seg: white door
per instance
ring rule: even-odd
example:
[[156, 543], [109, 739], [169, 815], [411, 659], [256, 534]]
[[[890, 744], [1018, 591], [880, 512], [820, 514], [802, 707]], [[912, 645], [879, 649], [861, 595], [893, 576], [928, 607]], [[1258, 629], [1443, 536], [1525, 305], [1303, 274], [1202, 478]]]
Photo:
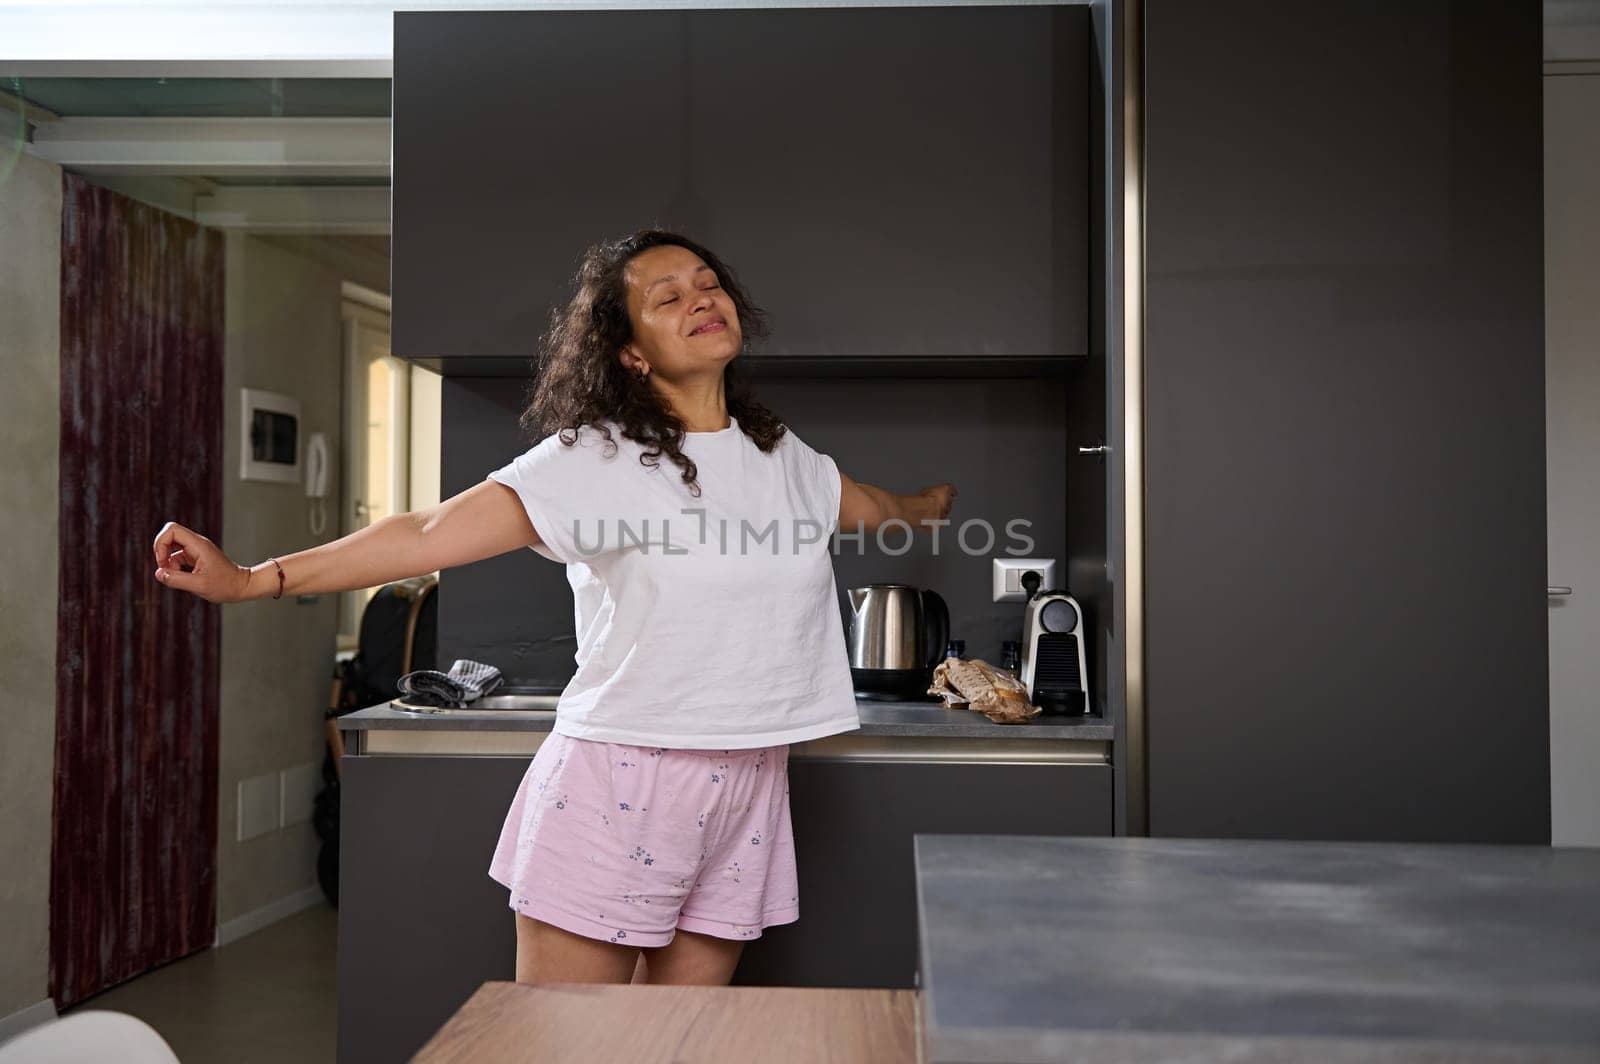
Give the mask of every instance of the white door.
[[[351, 301], [343, 307], [345, 335], [345, 464], [342, 534], [347, 535], [383, 518], [409, 509], [410, 364], [390, 354], [389, 315]], [[378, 588], [367, 588], [344, 593], [341, 603], [339, 637], [342, 647], [355, 648], [361, 613]]]
[[1571, 587], [1571, 594], [1549, 596], [1552, 840], [1555, 845], [1600, 846], [1600, 73], [1544, 76], [1545, 148], [1545, 276], [1546, 306], [1548, 583], [1554, 588]]

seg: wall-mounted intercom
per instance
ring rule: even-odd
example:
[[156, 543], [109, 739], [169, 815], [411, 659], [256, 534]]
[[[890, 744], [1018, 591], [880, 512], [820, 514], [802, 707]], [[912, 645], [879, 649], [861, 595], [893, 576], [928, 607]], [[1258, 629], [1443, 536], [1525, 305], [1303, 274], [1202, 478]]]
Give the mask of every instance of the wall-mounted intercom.
[[300, 458], [300, 403], [290, 396], [258, 389], [242, 388], [241, 393], [241, 480], [299, 483], [304, 475], [311, 533], [320, 536], [326, 527], [326, 498], [330, 489], [331, 461], [327, 436], [321, 432], [310, 433], [306, 441], [304, 464]]
[[326, 434], [320, 431], [309, 434], [307, 448], [306, 494], [308, 498], [325, 498], [328, 492], [329, 466], [329, 458]]
[[309, 435], [306, 452], [306, 494], [310, 502], [310, 530], [315, 535], [321, 535], [326, 526], [326, 497], [329, 491], [330, 459], [326, 433], [314, 432]]

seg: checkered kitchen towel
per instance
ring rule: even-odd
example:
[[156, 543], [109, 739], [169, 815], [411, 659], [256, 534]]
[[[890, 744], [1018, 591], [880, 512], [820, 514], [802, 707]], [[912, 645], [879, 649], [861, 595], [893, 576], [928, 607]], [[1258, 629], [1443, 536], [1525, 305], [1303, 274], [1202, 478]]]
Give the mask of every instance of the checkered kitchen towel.
[[458, 708], [487, 694], [504, 682], [500, 670], [493, 666], [464, 659], [457, 659], [448, 673], [431, 670], [419, 670], [401, 676], [398, 681], [399, 691], [410, 701], [420, 705]]

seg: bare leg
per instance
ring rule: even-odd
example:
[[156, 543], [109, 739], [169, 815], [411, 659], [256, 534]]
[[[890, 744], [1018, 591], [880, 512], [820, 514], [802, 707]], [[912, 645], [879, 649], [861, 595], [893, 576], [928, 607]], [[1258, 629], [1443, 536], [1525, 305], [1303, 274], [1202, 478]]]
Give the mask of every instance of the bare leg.
[[531, 984], [566, 983], [599, 983], [626, 984], [637, 970], [640, 948], [587, 937], [514, 912], [517, 934], [516, 982]]
[[641, 952], [646, 955], [647, 982], [651, 984], [674, 985], [728, 985], [742, 952], [743, 941], [726, 939], [680, 929], [676, 930], [673, 940], [664, 947], [646, 947]]

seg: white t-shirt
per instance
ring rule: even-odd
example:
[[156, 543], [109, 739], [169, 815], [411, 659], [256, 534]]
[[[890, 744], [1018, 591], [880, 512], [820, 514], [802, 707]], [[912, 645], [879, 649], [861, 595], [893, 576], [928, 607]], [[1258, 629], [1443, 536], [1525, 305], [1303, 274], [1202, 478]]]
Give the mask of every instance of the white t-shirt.
[[647, 447], [624, 437], [612, 421], [612, 441], [587, 425], [570, 448], [552, 434], [488, 477], [515, 489], [543, 543], [531, 549], [565, 565], [574, 596], [577, 671], [559, 698], [554, 732], [578, 738], [671, 748], [736, 749], [798, 742], [860, 728], [830, 549], [842, 488], [836, 463], [789, 432], [765, 455], [731, 418], [727, 429], [685, 434], [683, 453], [694, 462], [701, 495], [692, 496], [677, 467], [663, 451], [654, 469], [640, 462]]

